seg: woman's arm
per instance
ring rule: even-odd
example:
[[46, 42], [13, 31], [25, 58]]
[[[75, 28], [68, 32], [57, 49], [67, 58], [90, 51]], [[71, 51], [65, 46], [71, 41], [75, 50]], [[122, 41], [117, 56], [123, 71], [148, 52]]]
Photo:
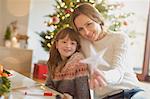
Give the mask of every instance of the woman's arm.
[[114, 50], [111, 56], [112, 56], [112, 64], [110, 64], [111, 66], [110, 70], [106, 71], [102, 71], [106, 82], [109, 84], [116, 84], [121, 82], [124, 76], [124, 75], [126, 68], [131, 68], [129, 67], [128, 67], [126, 63], [127, 61], [127, 53], [129, 45], [129, 41], [128, 37], [124, 34], [116, 34], [118, 35], [114, 35], [116, 36], [114, 42], [112, 42], [113, 46], [113, 50]]

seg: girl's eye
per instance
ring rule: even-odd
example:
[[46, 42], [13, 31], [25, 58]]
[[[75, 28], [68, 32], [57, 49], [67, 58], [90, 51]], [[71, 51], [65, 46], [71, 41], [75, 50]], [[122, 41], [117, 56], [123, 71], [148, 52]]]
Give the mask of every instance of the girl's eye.
[[72, 45], [75, 45], [77, 43], [75, 42], [71, 42]]
[[73, 45], [75, 45], [75, 43], [70, 43]]
[[66, 43], [66, 41], [61, 41], [62, 43]]

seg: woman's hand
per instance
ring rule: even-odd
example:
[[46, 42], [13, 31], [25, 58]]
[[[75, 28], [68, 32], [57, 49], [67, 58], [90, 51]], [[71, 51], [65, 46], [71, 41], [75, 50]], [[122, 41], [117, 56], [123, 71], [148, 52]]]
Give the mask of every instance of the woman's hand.
[[104, 76], [104, 73], [98, 69], [97, 69], [93, 70], [93, 71], [91, 75], [90, 82], [89, 82], [91, 90], [92, 89], [95, 89], [98, 85], [98, 87], [102, 87], [107, 85], [107, 81], [106, 83]]

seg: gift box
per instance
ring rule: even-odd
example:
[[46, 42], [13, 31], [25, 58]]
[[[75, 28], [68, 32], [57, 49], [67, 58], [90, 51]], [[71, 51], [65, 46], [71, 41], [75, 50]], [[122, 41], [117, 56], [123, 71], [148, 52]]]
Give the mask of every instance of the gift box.
[[34, 64], [34, 68], [33, 77], [39, 79], [46, 79], [48, 71], [48, 66], [45, 64]]

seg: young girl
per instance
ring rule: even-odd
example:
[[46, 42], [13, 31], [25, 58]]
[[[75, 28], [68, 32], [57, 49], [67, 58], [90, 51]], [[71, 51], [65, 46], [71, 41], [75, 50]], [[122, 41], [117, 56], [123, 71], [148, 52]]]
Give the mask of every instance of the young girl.
[[49, 73], [46, 83], [46, 87], [47, 86], [62, 93], [66, 93], [70, 94], [73, 98], [74, 99], [90, 99], [90, 94], [88, 82], [88, 69], [86, 64], [83, 64], [79, 62], [80, 60], [84, 59], [83, 55], [80, 52], [80, 40], [78, 35], [73, 29], [69, 28], [66, 28], [58, 32], [56, 36], [53, 44], [50, 51], [50, 56], [48, 61], [48, 65]]

